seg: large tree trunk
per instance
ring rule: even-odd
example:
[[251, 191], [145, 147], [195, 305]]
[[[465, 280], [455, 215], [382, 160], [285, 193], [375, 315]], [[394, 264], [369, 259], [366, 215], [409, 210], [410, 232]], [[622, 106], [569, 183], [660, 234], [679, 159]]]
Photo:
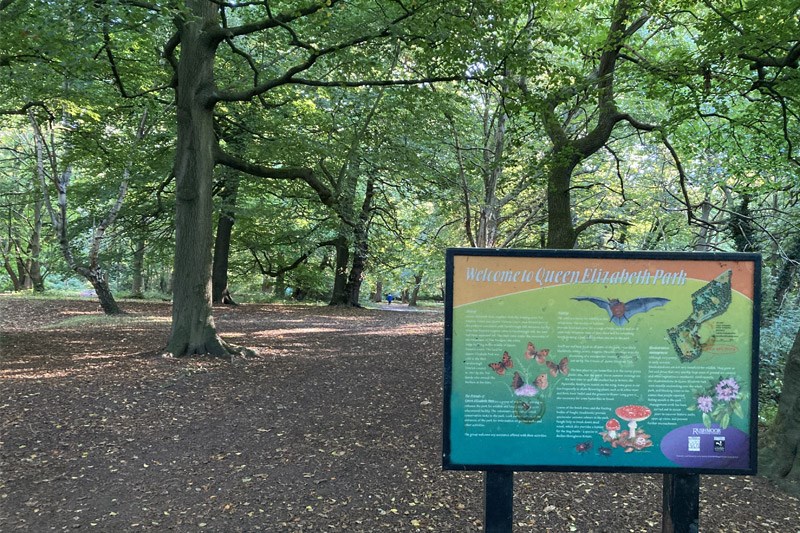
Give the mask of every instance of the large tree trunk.
[[762, 314], [762, 324], [767, 324], [778, 314], [787, 296], [797, 283], [797, 279], [798, 261], [800, 261], [800, 238], [796, 238], [785, 247], [786, 258], [780, 270], [777, 274], [776, 278], [774, 295], [771, 301], [767, 301]]
[[[285, 275], [283, 272], [279, 272], [275, 277], [274, 296], [278, 298], [283, 298], [286, 296], [285, 292], [286, 290]], [[269, 277], [264, 276], [265, 281]]]
[[408, 303], [409, 306], [416, 307], [418, 304], [418, 300], [419, 292], [421, 285], [424, 273], [421, 269], [419, 272], [414, 275], [414, 279], [415, 283], [411, 293], [411, 296]]
[[354, 246], [353, 262], [349, 274], [345, 290], [348, 300], [347, 304], [356, 307], [360, 306], [360, 289], [362, 284], [368, 249], [366, 235], [362, 236], [358, 235], [361, 231], [357, 231]]
[[228, 270], [230, 246], [232, 231], [235, 221], [235, 212], [238, 190], [239, 180], [238, 176], [227, 176], [224, 181], [221, 197], [221, 207], [215, 240], [212, 270], [212, 302], [216, 303], [236, 305], [230, 293], [228, 285]]
[[372, 200], [374, 196], [374, 180], [371, 176], [366, 183], [366, 192], [360, 213], [358, 222], [354, 234], [354, 244], [353, 263], [348, 278], [347, 286], [345, 290], [349, 299], [348, 304], [355, 307], [360, 306], [360, 289], [362, 284], [364, 271], [368, 255], [369, 218], [372, 206]]
[[213, 124], [213, 106], [210, 100], [214, 85], [213, 66], [216, 44], [203, 30], [206, 25], [217, 27], [218, 6], [205, 0], [187, 0], [191, 14], [180, 26], [180, 56], [177, 67], [177, 79], [181, 81], [177, 89], [177, 140], [174, 170], [176, 182], [175, 244], [172, 326], [167, 351], [176, 356], [199, 354], [230, 356], [230, 351], [217, 334], [212, 314], [211, 273], [213, 236], [212, 219], [212, 186], [215, 146], [215, 134]]
[[776, 418], [767, 435], [767, 447], [761, 454], [761, 472], [782, 484], [796, 493], [800, 493], [800, 331], [798, 331], [791, 349], [787, 357], [783, 378], [783, 385]]
[[136, 240], [136, 247], [133, 254], [132, 269], [132, 277], [131, 298], [143, 298], [143, 281], [144, 259], [146, 242], [143, 236]]
[[[348, 305], [349, 301], [349, 297], [346, 290], [348, 278], [349, 254], [349, 247], [348, 240], [345, 235], [341, 233], [334, 241], [334, 247], [336, 255], [335, 264], [335, 275], [332, 295], [329, 305]], [[343, 223], [342, 231], [348, 230]]]
[[571, 184], [572, 172], [580, 160], [574, 153], [574, 149], [570, 146], [559, 150], [554, 148], [554, 155], [548, 173], [548, 189], [547, 193], [548, 219], [547, 247], [554, 249], [571, 249], [575, 247], [577, 236], [572, 215], [571, 196]]

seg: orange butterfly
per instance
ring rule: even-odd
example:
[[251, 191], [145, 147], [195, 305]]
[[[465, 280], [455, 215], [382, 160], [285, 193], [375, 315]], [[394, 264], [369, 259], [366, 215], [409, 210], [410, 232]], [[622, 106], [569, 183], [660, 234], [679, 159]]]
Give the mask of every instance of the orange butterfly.
[[513, 367], [513, 362], [507, 351], [503, 353], [501, 362], [494, 363], [489, 363], [489, 367], [490, 367], [499, 375], [504, 375], [506, 370]]
[[542, 390], [546, 389], [548, 386], [548, 381], [547, 374], [545, 373], [541, 373], [534, 381], [535, 386], [539, 389]]
[[550, 349], [544, 349], [537, 351], [533, 343], [529, 342], [526, 351], [525, 355], [526, 359], [530, 359], [535, 358], [538, 364], [545, 364], [545, 359], [549, 353]]
[[549, 370], [551, 376], [556, 377], [560, 373], [566, 376], [569, 372], [568, 357], [563, 357], [558, 364], [551, 361], [546, 361], [547, 366]]
[[519, 372], [515, 372], [512, 379], [512, 388], [516, 390], [525, 385], [525, 383]]

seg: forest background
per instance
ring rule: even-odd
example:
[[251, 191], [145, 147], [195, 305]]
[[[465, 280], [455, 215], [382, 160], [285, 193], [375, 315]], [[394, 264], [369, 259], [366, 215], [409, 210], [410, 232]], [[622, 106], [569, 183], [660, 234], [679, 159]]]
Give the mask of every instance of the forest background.
[[800, 260], [798, 122], [800, 10], [794, 1], [671, 0], [666, 2], [609, 1], [377, 0], [186, 1], [97, 0], [93, 2], [0, 0], [0, 253], [0, 290], [44, 292], [93, 290], [106, 314], [125, 312], [117, 297], [172, 299], [171, 331], [165, 349], [174, 355], [209, 354], [225, 357], [249, 352], [220, 339], [212, 314], [213, 303], [294, 298], [352, 307], [393, 294], [410, 304], [443, 298], [443, 250], [450, 246], [759, 252], [764, 259], [761, 328], [761, 421], [770, 428], [764, 439], [764, 471], [790, 486], [800, 478], [800, 321], [797, 267]]

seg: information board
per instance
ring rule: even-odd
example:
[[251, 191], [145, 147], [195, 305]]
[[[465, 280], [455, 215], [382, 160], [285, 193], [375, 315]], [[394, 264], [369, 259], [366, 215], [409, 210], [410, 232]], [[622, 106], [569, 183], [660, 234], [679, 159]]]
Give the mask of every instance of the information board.
[[524, 250], [454, 249], [447, 250], [445, 337], [443, 462], [445, 469], [716, 473], [751, 474], [756, 472], [758, 327], [760, 294], [760, 256], [756, 254], [721, 253], [649, 253]]

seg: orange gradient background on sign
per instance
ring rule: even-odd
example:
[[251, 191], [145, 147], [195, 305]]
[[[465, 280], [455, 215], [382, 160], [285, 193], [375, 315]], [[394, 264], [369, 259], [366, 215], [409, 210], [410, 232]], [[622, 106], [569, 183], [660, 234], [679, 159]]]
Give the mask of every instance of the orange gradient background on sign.
[[[754, 287], [754, 263], [750, 261], [733, 261], [666, 259], [631, 259], [528, 257], [501, 256], [454, 255], [453, 302], [454, 307], [492, 298], [550, 286], [570, 284], [577, 285], [579, 283], [545, 283], [540, 285], [534, 280], [527, 282], [503, 282], [467, 280], [467, 269], [498, 271], [510, 270], [515, 271], [529, 270], [535, 273], [540, 267], [550, 271], [577, 271], [582, 274], [585, 269], [601, 269], [610, 273], [625, 270], [631, 274], [648, 269], [652, 277], [659, 269], [669, 273], [685, 272], [688, 279], [711, 281], [727, 270], [732, 270], [731, 288], [752, 300]], [[652, 284], [652, 278], [650, 287], [680, 287], [680, 285], [663, 285], [659, 282]], [[629, 284], [615, 283], [606, 286], [626, 286]]]

